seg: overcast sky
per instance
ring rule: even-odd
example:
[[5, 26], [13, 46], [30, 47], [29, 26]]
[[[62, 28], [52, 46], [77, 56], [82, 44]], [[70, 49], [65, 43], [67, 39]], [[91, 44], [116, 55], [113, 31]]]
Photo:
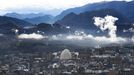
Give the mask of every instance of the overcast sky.
[[[56, 11], [54, 12], [58, 12], [59, 10], [56, 9], [64, 10], [64, 9], [76, 7], [84, 5], [90, 3], [105, 1], [112, 1], [110, 0], [0, 0], [0, 14], [3, 14], [9, 12], [14, 12], [23, 13], [27, 12], [25, 13], [30, 12], [38, 12], [36, 13], [41, 12], [48, 11], [48, 9], [50, 13], [52, 11], [50, 10], [58, 10]], [[114, 0], [117, 1], [122, 1], [120, 0]], [[126, 0], [129, 1], [131, 0]]]

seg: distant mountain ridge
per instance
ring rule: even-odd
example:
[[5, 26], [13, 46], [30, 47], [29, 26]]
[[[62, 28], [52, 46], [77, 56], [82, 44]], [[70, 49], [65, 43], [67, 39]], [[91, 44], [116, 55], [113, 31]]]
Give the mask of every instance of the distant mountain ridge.
[[80, 7], [72, 8], [66, 10], [62, 12], [62, 13], [55, 17], [55, 21], [58, 20], [62, 19], [64, 16], [72, 12], [76, 14], [79, 14], [84, 12], [96, 10], [105, 9], [114, 9], [121, 13], [127, 17], [132, 21], [134, 21], [134, 14], [133, 16], [134, 10], [133, 11], [134, 5], [134, 1], [129, 2], [123, 1], [112, 1], [110, 2], [104, 2], [89, 4], [85, 5]]
[[12, 13], [8, 13], [6, 14], [5, 15], [5, 16], [10, 17], [16, 18], [27, 21], [28, 22], [33, 24], [46, 23], [52, 23], [53, 21], [54, 16], [50, 15], [46, 15], [42, 13], [35, 14], [33, 13], [26, 14]]
[[30, 26], [34, 25], [26, 21], [15, 18], [4, 16], [0, 16], [0, 25], [6, 23], [12, 23], [21, 27]]
[[29, 22], [33, 24], [46, 23], [51, 23], [51, 22], [53, 18], [53, 16], [49, 15], [43, 15], [45, 16], [40, 16], [32, 18], [25, 18], [24, 20]]
[[23, 19], [28, 18], [32, 18], [40, 16], [43, 16], [45, 14], [41, 13], [36, 13], [38, 14], [32, 13], [25, 14], [13, 13], [7, 13], [3, 16], [13, 17], [14, 18]]

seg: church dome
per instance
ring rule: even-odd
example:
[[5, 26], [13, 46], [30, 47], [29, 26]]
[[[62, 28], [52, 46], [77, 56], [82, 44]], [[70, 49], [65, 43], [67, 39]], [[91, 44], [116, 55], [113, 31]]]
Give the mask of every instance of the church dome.
[[68, 49], [64, 49], [61, 53], [60, 58], [61, 60], [65, 60], [73, 58], [72, 57], [71, 53]]

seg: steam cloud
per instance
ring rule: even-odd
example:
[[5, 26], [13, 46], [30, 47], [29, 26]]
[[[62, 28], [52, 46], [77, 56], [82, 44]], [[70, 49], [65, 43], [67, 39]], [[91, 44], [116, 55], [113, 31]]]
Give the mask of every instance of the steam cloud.
[[33, 33], [31, 34], [22, 34], [18, 35], [18, 38], [21, 39], [34, 39], [39, 40], [44, 38], [44, 36], [39, 34]]
[[95, 20], [94, 24], [97, 26], [103, 31], [107, 29], [109, 30], [109, 34], [110, 38], [116, 38], [116, 34], [117, 28], [115, 25], [115, 23], [118, 19], [118, 18], [111, 16], [108, 15], [103, 18], [99, 17], [94, 17], [94, 22]]
[[52, 39], [50, 40], [56, 40], [60, 41], [58, 40], [63, 41], [66, 43], [69, 43], [82, 46], [95, 46], [93, 47], [100, 45], [98, 46], [106, 45], [112, 43], [114, 43], [121, 44], [119, 43], [123, 44], [131, 40], [128, 39], [119, 37], [115, 38], [117, 39], [112, 39], [104, 36], [100, 36], [96, 37], [92, 35], [84, 33], [83, 31], [77, 31], [76, 30], [77, 34], [76, 33], [68, 35], [63, 34], [57, 35], [52, 36], [54, 37], [48, 37]]

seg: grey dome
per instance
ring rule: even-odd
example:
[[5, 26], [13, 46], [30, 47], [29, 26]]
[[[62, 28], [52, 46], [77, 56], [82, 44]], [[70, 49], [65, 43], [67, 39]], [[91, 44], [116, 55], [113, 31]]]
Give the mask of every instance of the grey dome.
[[60, 58], [61, 60], [65, 60], [73, 58], [72, 57], [71, 53], [68, 49], [64, 49], [61, 53]]

